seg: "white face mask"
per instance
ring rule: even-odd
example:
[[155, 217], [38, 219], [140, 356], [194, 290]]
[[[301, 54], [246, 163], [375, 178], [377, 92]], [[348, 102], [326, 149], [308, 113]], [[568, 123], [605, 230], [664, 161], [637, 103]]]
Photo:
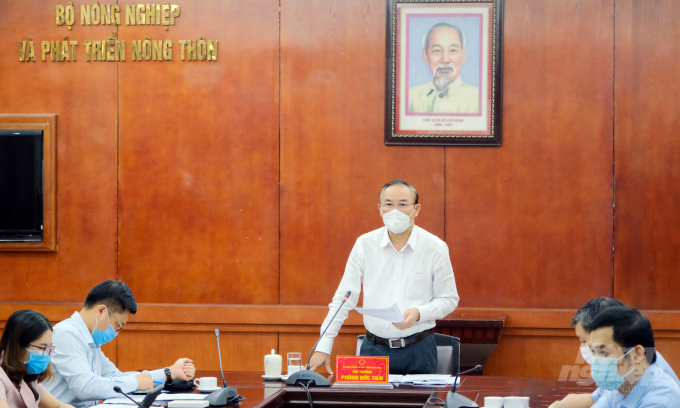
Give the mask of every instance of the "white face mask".
[[592, 364], [593, 358], [592, 352], [589, 346], [585, 346], [580, 348], [581, 355], [588, 364]]
[[[413, 222], [410, 221], [410, 215], [407, 215], [396, 209], [385, 213], [381, 213], [384, 223], [388, 230], [395, 234], [400, 234], [407, 230], [415, 220], [415, 218]], [[415, 211], [415, 207], [411, 214], [412, 215]]]

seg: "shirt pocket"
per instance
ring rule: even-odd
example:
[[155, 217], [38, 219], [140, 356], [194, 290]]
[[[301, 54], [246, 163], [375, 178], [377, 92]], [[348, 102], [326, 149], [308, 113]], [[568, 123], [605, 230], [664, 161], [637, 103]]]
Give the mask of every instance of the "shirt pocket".
[[427, 273], [412, 273], [410, 280], [410, 291], [417, 297], [421, 297], [425, 295], [429, 294], [432, 288], [432, 283], [431, 274]]

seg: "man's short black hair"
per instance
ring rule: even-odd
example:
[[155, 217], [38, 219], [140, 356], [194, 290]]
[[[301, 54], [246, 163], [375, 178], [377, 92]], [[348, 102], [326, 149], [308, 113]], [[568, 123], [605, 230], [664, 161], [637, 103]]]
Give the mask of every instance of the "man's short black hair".
[[590, 326], [594, 318], [603, 310], [613, 307], [625, 307], [626, 305], [617, 299], [605, 297], [599, 297], [589, 301], [577, 311], [573, 318], [570, 326], [573, 327], [579, 322], [586, 332], [591, 332]]
[[131, 290], [124, 282], [115, 280], [108, 280], [98, 284], [90, 290], [85, 301], [84, 308], [89, 309], [101, 304], [106, 305], [111, 313], [120, 313], [128, 311], [132, 314], [136, 314], [137, 308], [136, 300]]
[[636, 309], [628, 307], [612, 307], [604, 310], [597, 315], [590, 325], [591, 331], [605, 327], [612, 327], [613, 331], [613, 340], [624, 348], [624, 354], [631, 348], [639, 345], [645, 348], [647, 361], [651, 364], [655, 361], [655, 345], [653, 332], [650, 321]]
[[383, 193], [387, 188], [392, 186], [395, 185], [403, 185], [409, 188], [414, 196], [414, 204], [418, 204], [418, 200], [419, 198], [418, 194], [416, 190], [412, 185], [405, 181], [397, 179], [395, 179], [385, 184], [382, 188], [380, 192], [379, 198], [379, 202], [382, 203], [382, 197]]

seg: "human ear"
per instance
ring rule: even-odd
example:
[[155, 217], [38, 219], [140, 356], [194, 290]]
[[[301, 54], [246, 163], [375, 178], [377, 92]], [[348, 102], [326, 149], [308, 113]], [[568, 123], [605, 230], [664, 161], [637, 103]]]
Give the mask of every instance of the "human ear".
[[640, 345], [636, 345], [632, 353], [632, 362], [635, 364], [639, 364], [643, 362], [645, 360], [646, 356], [646, 352], [645, 348]]

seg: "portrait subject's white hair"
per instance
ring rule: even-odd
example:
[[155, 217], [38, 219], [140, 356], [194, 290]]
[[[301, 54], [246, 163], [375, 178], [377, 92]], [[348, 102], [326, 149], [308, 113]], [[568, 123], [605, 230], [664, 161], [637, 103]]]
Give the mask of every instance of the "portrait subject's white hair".
[[459, 36], [461, 41], [461, 45], [463, 50], [465, 49], [465, 38], [463, 33], [459, 27], [446, 23], [438, 23], [431, 27], [426, 33], [423, 38], [423, 48], [426, 52], [429, 45], [429, 38], [432, 31], [437, 28], [447, 28], [455, 30], [459, 33]]

